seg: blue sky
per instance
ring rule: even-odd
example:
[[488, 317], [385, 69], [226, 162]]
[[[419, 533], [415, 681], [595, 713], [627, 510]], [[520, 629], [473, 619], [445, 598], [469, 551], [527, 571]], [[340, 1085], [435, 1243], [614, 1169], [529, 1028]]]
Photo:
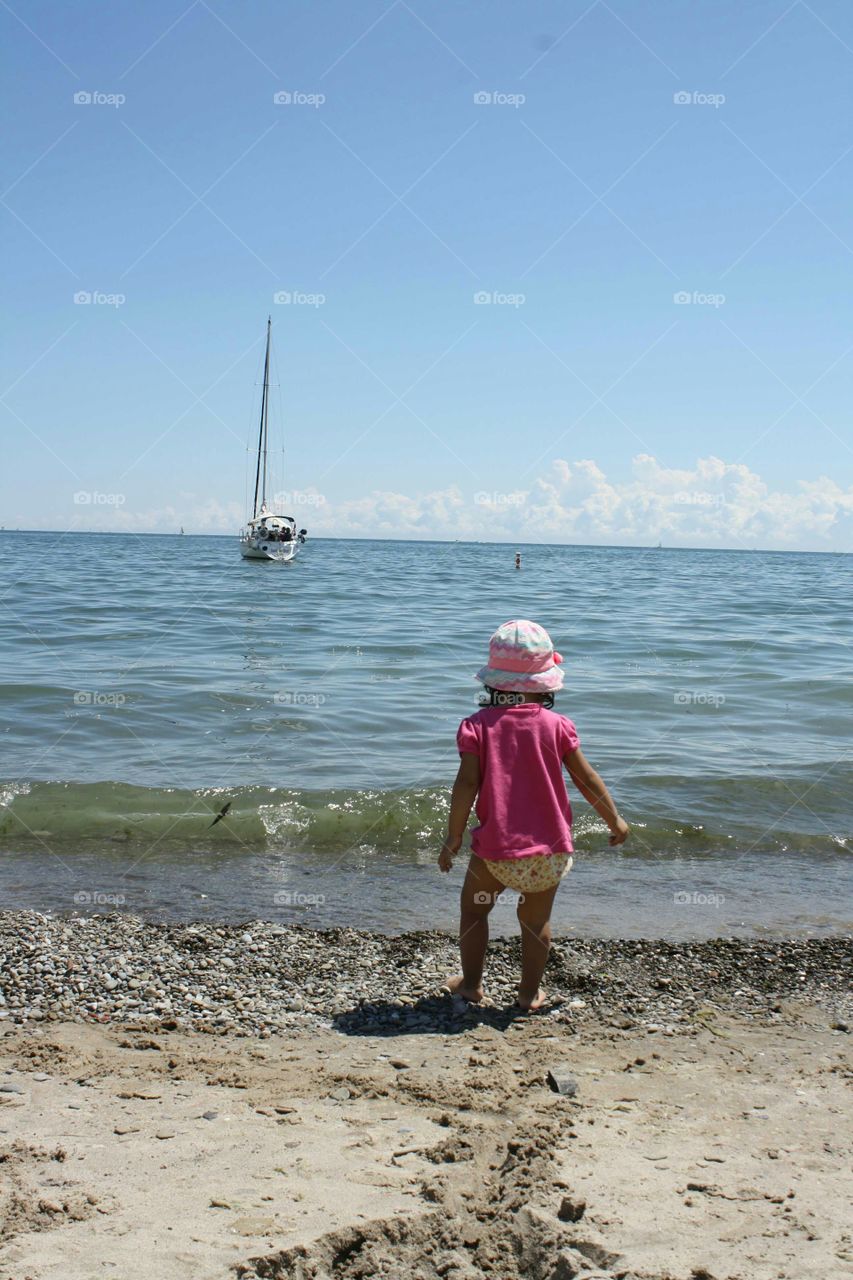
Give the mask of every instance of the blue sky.
[[246, 445], [254, 430], [264, 325], [271, 311], [287, 460], [284, 486], [313, 532], [506, 539], [850, 548], [852, 503], [850, 286], [853, 257], [853, 11], [839, 0], [733, 2], [441, 3], [419, 0], [301, 3], [160, 0], [141, 6], [18, 0], [0, 10], [5, 66], [4, 217], [4, 464], [0, 486], [0, 524], [29, 527], [236, 531], [244, 512]]

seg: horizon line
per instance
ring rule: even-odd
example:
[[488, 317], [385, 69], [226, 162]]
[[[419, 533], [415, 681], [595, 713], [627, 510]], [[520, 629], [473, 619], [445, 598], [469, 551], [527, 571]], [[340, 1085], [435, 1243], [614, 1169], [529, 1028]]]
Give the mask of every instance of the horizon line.
[[[795, 548], [707, 546], [643, 543], [630, 544], [610, 543], [500, 541], [494, 540], [446, 539], [368, 535], [326, 535], [308, 536], [311, 542], [327, 541], [409, 543], [422, 543], [428, 545], [545, 547], [554, 547], [578, 549], [691, 551], [712, 553], [826, 555], [843, 556], [851, 553], [846, 549], [813, 549]], [[238, 538], [239, 534], [223, 533], [197, 533], [115, 530], [67, 530], [36, 528], [0, 528], [0, 534], [34, 534], [40, 536], [58, 535], [62, 537], [75, 536], [159, 537], [167, 538], [184, 537], [227, 539]]]

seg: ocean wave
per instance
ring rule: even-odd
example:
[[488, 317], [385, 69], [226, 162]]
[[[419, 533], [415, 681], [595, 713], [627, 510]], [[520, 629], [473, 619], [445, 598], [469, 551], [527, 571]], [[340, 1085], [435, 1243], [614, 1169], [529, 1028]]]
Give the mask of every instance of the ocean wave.
[[[135, 846], [140, 852], [211, 850], [237, 855], [290, 850], [325, 852], [372, 849], [402, 855], [438, 845], [445, 834], [450, 792], [446, 785], [396, 790], [299, 790], [271, 787], [182, 789], [141, 787], [120, 783], [36, 782], [21, 784], [0, 782], [0, 852], [34, 847], [71, 853], [77, 847]], [[779, 781], [729, 780], [724, 784], [711, 780], [690, 794], [684, 780], [646, 779], [642, 789], [647, 805], [626, 807], [634, 838], [619, 852], [632, 858], [763, 853], [843, 854], [853, 850], [853, 835], [840, 813], [833, 819], [830, 798], [813, 789], [809, 807], [780, 806]], [[608, 852], [605, 826], [585, 805], [577, 804], [575, 845], [587, 855]]]

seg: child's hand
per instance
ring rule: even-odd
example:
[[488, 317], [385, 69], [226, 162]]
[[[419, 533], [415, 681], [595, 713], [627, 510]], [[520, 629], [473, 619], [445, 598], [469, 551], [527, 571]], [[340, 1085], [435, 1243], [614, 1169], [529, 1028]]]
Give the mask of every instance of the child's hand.
[[438, 863], [439, 867], [442, 872], [447, 872], [452, 868], [454, 855], [459, 851], [462, 842], [460, 837], [449, 837], [443, 845], [438, 858]]
[[609, 840], [609, 845], [614, 846], [621, 845], [628, 838], [630, 831], [628, 824], [618, 815], [615, 823], [611, 828], [611, 834]]

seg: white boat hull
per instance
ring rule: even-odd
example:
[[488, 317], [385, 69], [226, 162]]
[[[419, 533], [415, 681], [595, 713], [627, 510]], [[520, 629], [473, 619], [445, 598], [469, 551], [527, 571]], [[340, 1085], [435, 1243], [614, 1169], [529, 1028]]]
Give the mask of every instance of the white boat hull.
[[279, 542], [272, 543], [252, 538], [241, 538], [240, 549], [242, 557], [246, 559], [278, 562], [283, 563], [289, 562], [296, 558], [300, 543], [296, 540], [286, 545]]

